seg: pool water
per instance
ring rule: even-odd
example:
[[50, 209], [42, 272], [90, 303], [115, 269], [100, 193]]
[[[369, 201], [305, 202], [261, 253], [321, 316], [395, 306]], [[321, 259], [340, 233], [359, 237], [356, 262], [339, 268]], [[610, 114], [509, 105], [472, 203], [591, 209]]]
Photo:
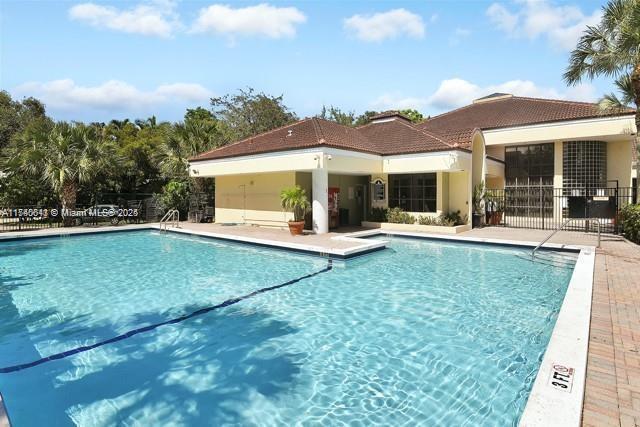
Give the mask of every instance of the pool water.
[[[532, 262], [525, 250], [392, 237], [388, 249], [343, 262], [269, 249], [224, 243], [204, 238], [138, 231], [0, 243], [0, 368], [16, 366], [103, 341], [231, 300], [230, 304], [175, 323], [164, 325], [85, 351], [0, 375], [0, 387], [13, 427], [53, 425], [107, 426], [112, 425], [395, 425], [517, 425], [547, 345], [575, 263], [576, 254], [546, 253], [544, 262]], [[281, 284], [287, 285], [237, 300], [233, 299]]]

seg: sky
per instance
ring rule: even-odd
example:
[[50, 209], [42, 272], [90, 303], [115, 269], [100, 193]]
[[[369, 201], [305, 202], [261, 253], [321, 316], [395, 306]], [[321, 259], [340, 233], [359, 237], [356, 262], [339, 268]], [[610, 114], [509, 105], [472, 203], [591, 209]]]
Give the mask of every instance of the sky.
[[415, 108], [425, 115], [434, 115], [467, 104], [474, 99], [498, 91], [524, 96], [593, 101], [613, 89], [609, 80], [601, 79], [567, 88], [562, 79], [570, 53], [585, 26], [598, 23], [603, 2], [583, 0], [450, 1], [187, 1], [159, 0], [103, 1], [1, 0], [0, 5], [0, 89], [9, 91], [16, 100], [30, 95], [43, 100], [50, 115], [59, 120], [98, 121], [155, 116], [161, 120], [179, 121], [187, 108], [208, 107], [210, 98], [250, 87], [271, 95], [284, 95], [284, 103], [300, 117], [316, 115], [324, 104], [359, 114], [366, 110]]

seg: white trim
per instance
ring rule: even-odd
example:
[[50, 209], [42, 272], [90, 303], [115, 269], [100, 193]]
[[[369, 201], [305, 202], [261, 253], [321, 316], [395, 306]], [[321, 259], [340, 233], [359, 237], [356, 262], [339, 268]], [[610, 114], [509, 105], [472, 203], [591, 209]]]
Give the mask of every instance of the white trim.
[[329, 147], [314, 147], [314, 148], [286, 150], [230, 157], [220, 158], [221, 159], [196, 160], [189, 162], [193, 166], [231, 162], [239, 160], [250, 160], [263, 158], [287, 156], [293, 154], [315, 154], [336, 155], [360, 158], [374, 160], [389, 160], [410, 158], [423, 157], [434, 157], [453, 154], [463, 157], [468, 156], [470, 159], [471, 153], [466, 150], [458, 149], [454, 149], [443, 151], [425, 152], [391, 155], [379, 155], [342, 149], [338, 149]]
[[[190, 235], [195, 235], [216, 238], [221, 240], [260, 245], [265, 245], [270, 247], [286, 249], [294, 249], [298, 251], [305, 252], [315, 255], [331, 255], [341, 257], [353, 256], [361, 252], [367, 252], [376, 249], [380, 249], [385, 247], [388, 242], [381, 240], [366, 240], [348, 235], [332, 237], [331, 240], [347, 241], [359, 244], [356, 246], [344, 249], [333, 248], [273, 240], [226, 234], [207, 232], [198, 230], [175, 228], [169, 228], [168, 231], [178, 233]], [[153, 225], [149, 228], [160, 229], [160, 225]]]
[[457, 150], [453, 149], [451, 150], [443, 151], [427, 152], [423, 152], [404, 154], [392, 155], [382, 156], [383, 160], [396, 160], [407, 159], [424, 158], [431, 157], [448, 156], [452, 155], [457, 156], [464, 158], [471, 159], [471, 153], [465, 150]]
[[385, 118], [375, 119], [371, 120], [370, 124], [376, 124], [381, 123], [388, 122], [392, 121], [397, 120], [397, 117], [388, 117], [390, 118]]
[[533, 129], [540, 128], [560, 126], [565, 126], [579, 124], [597, 123], [615, 121], [626, 121], [633, 120], [633, 115], [628, 116], [614, 116], [600, 117], [585, 119], [567, 120], [552, 122], [547, 122], [524, 125], [517, 125], [509, 127], [505, 127], [490, 129], [483, 129], [482, 132], [486, 135], [490, 135], [494, 133]]
[[312, 147], [314, 148], [294, 149], [277, 151], [228, 157], [216, 159], [200, 160], [193, 160], [189, 162], [191, 167], [213, 164], [232, 162], [242, 160], [250, 160], [274, 157], [280, 157], [295, 154], [337, 155], [344, 156], [354, 157], [373, 160], [381, 160], [382, 156], [374, 154], [328, 147]]

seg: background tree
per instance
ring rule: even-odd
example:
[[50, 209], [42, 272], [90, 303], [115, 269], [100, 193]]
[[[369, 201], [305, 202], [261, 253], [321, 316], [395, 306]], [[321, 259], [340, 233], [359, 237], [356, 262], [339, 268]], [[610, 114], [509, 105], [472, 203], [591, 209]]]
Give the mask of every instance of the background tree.
[[360, 126], [365, 125], [371, 122], [371, 118], [376, 115], [380, 113], [376, 111], [365, 111], [364, 113], [357, 117], [354, 123], [354, 126]]
[[226, 123], [233, 140], [239, 140], [289, 124], [297, 120], [297, 116], [284, 105], [282, 96], [277, 97], [255, 92], [251, 87], [246, 90], [240, 89], [238, 94], [230, 95], [210, 99], [214, 118]]
[[[620, 94], [611, 93], [603, 97], [599, 104], [602, 110], [620, 109], [634, 103], [636, 111], [635, 121], [636, 127], [640, 130], [640, 0], [610, 0], [608, 4], [603, 7], [603, 15], [600, 22], [597, 26], [589, 26], [579, 40], [576, 49], [571, 53], [569, 65], [564, 75], [565, 82], [573, 85], [577, 84], [585, 77], [591, 80], [600, 75], [614, 78], [616, 86]], [[636, 145], [639, 149], [638, 138], [636, 135]]]
[[347, 126], [354, 126], [356, 121], [355, 112], [344, 112], [340, 109], [331, 105], [328, 109], [324, 104], [318, 117], [323, 119], [328, 120]]
[[90, 182], [102, 171], [115, 166], [115, 150], [112, 144], [107, 141], [102, 140], [101, 135], [96, 128], [77, 123], [58, 122], [51, 126], [39, 127], [22, 134], [11, 142], [12, 147], [8, 150], [9, 157], [2, 163], [9, 174], [23, 174], [39, 178], [55, 192], [61, 203], [63, 209], [71, 209], [75, 208], [79, 184]]
[[414, 123], [419, 123], [423, 121], [424, 117], [421, 113], [414, 109], [403, 109], [398, 112], [407, 117]]
[[0, 149], [8, 145], [12, 137], [21, 131], [30, 123], [35, 120], [48, 120], [45, 113], [45, 107], [41, 102], [34, 98], [26, 98], [19, 102], [13, 100], [8, 92], [4, 91], [0, 91]]

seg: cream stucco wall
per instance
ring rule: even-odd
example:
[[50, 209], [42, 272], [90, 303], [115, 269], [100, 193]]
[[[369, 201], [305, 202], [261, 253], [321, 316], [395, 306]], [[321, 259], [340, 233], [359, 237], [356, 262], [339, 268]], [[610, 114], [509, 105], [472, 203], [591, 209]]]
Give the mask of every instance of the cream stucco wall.
[[[611, 141], [607, 143], [607, 179], [610, 181], [617, 180], [619, 187], [632, 187], [632, 141], [619, 141], [613, 142]], [[615, 185], [615, 183], [609, 183], [609, 185]]]
[[382, 163], [383, 173], [388, 174], [421, 173], [444, 171], [465, 170], [471, 168], [471, 154], [465, 151], [454, 150], [446, 152], [421, 153], [391, 156], [385, 156]]
[[448, 200], [448, 211], [460, 211], [462, 215], [466, 215], [471, 219], [471, 199], [470, 174], [466, 170], [461, 172], [449, 173]]
[[625, 116], [621, 117], [607, 117], [550, 123], [545, 123], [536, 125], [520, 126], [483, 131], [486, 145], [523, 144], [541, 142], [550, 142], [562, 140], [596, 140], [604, 138], [611, 138], [628, 139], [631, 134], [635, 132], [635, 125], [633, 116]]
[[216, 223], [244, 223], [271, 226], [286, 226], [286, 222], [294, 216], [290, 213], [283, 212], [280, 206], [279, 194], [282, 189], [296, 184], [296, 176], [294, 172], [283, 172], [281, 173], [232, 175], [228, 176], [220, 176], [216, 178], [216, 198], [215, 219]]

